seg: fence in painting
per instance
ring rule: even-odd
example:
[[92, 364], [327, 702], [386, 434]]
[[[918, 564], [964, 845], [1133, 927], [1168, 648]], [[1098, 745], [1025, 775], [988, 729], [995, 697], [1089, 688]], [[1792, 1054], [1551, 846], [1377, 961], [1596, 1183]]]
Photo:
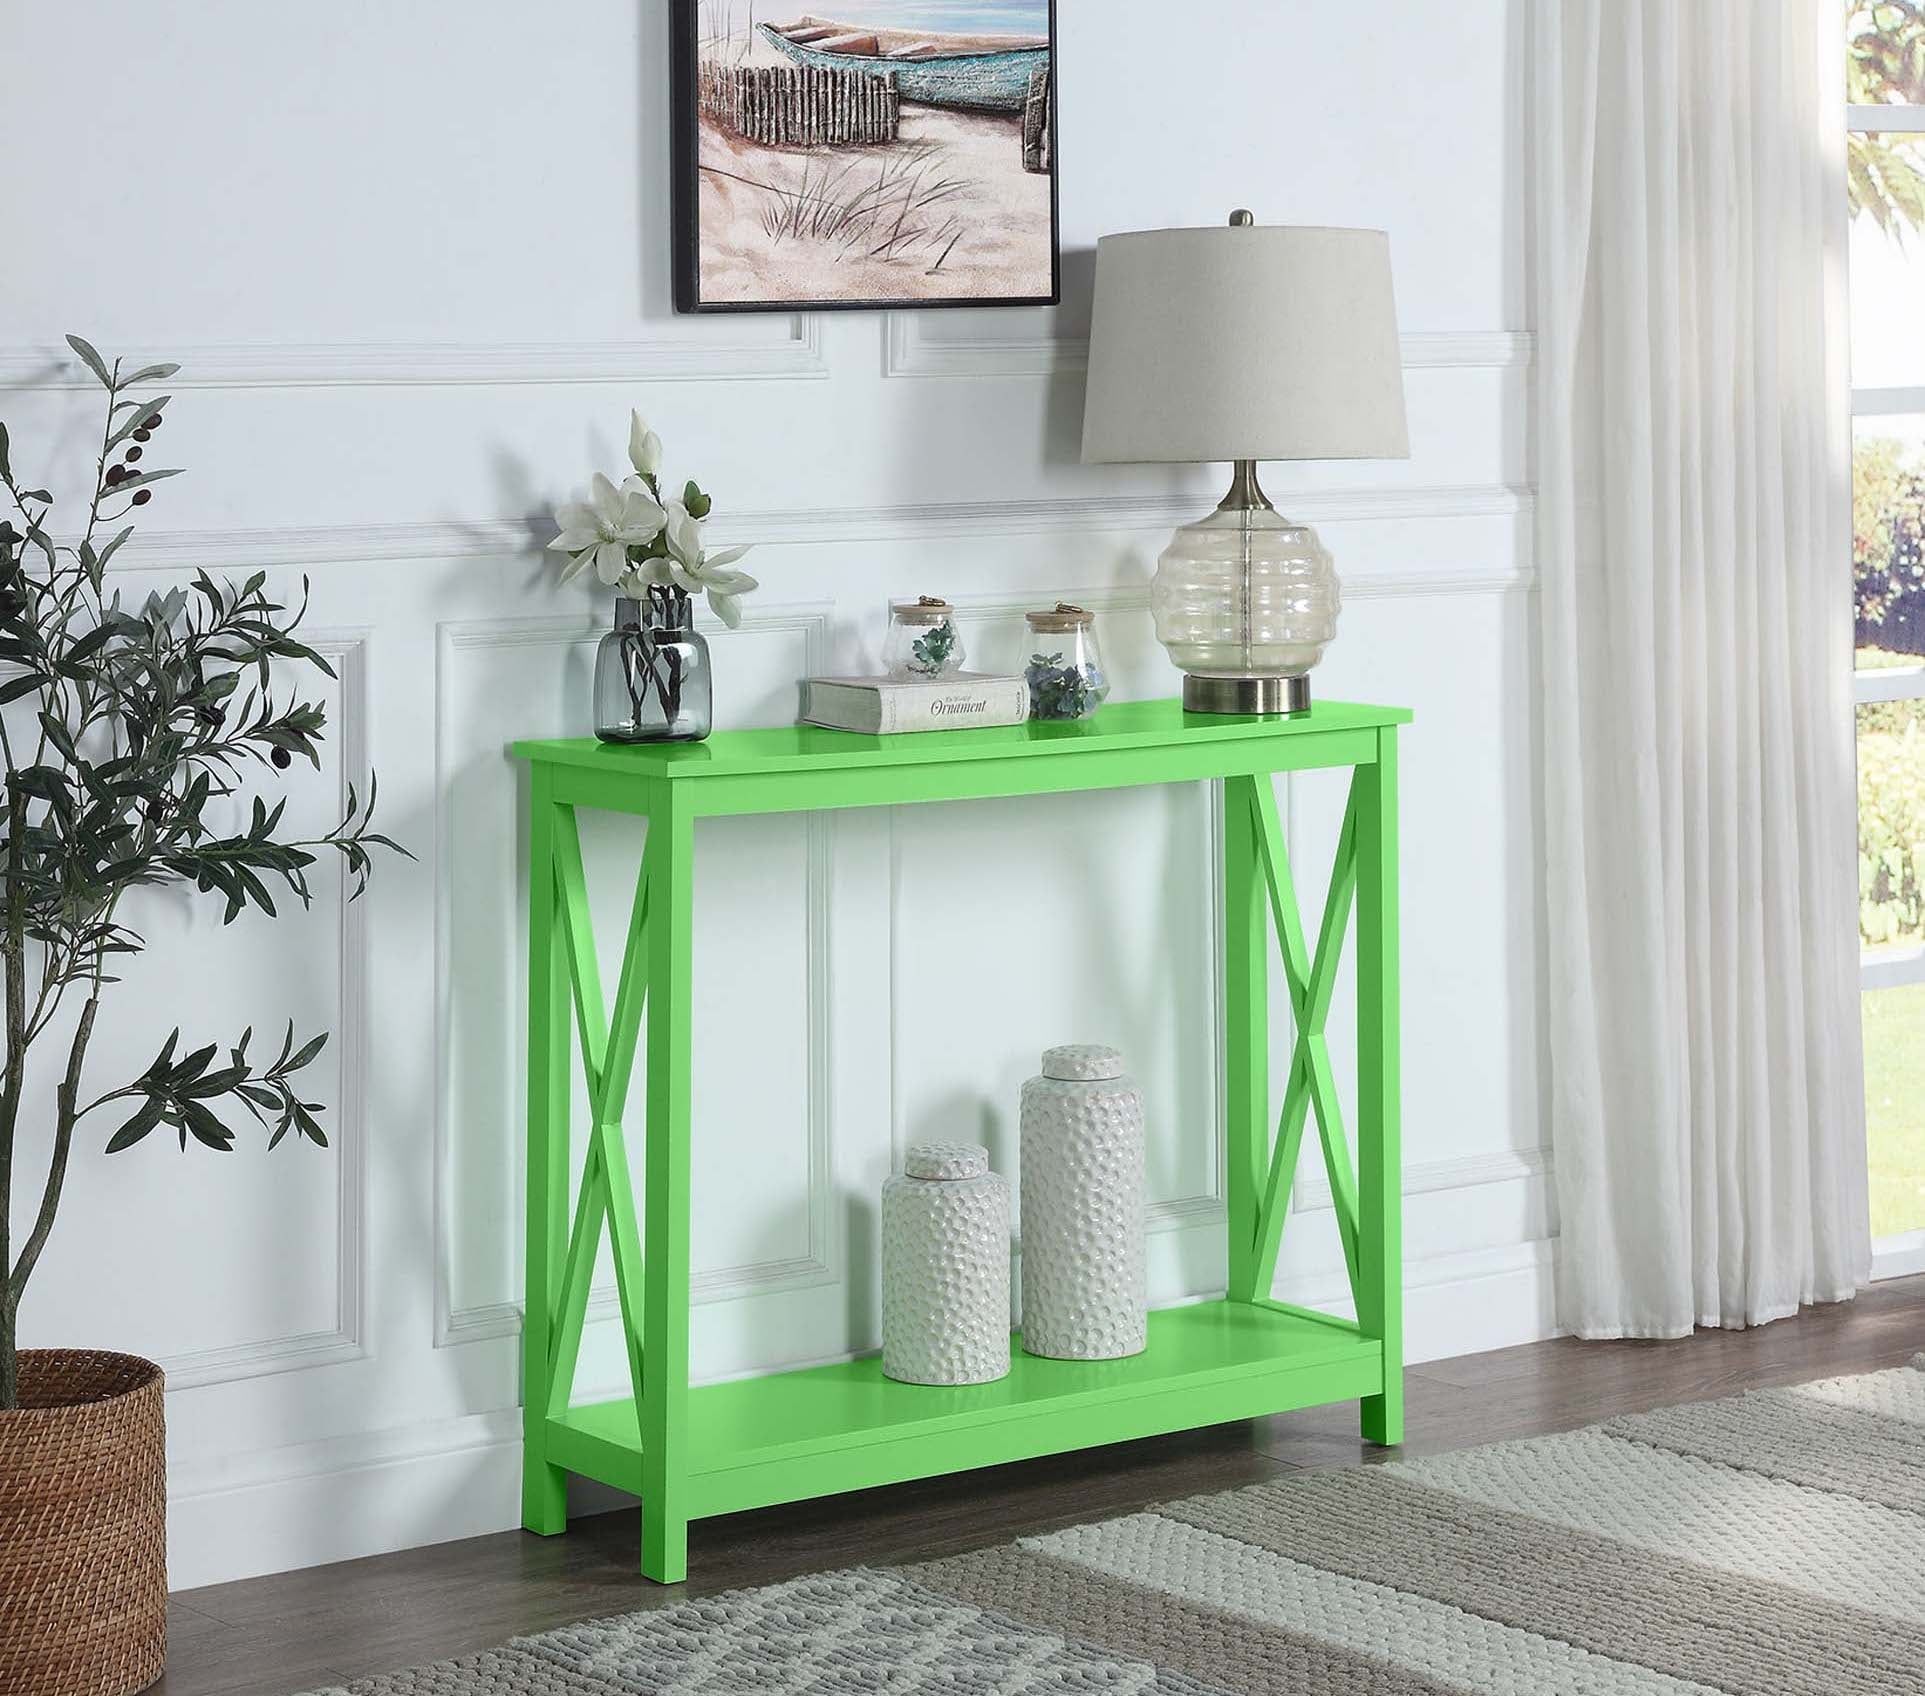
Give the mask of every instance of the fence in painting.
[[702, 112], [750, 141], [777, 146], [830, 146], [894, 142], [899, 132], [900, 102], [896, 74], [800, 67], [729, 66], [704, 61], [699, 74], [699, 102]]
[[1030, 73], [1022, 118], [1022, 157], [1024, 169], [1032, 173], [1047, 173], [1052, 169], [1051, 74], [1047, 68], [1038, 68]]

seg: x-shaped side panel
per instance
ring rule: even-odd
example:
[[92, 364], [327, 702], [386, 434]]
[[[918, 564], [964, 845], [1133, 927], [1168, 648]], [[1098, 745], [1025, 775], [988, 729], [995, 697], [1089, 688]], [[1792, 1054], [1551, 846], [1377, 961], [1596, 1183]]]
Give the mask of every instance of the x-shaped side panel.
[[563, 1275], [561, 1303], [554, 1332], [549, 1401], [551, 1415], [564, 1413], [569, 1405], [603, 1219], [608, 1220], [632, 1381], [639, 1407], [642, 1388], [642, 1258], [621, 1119], [632, 1074], [646, 992], [646, 945], [650, 861], [646, 849], [640, 867], [612, 1018], [605, 1014], [576, 818], [572, 807], [557, 807], [554, 874], [557, 905], [565, 942], [591, 1108], [588, 1148]]
[[1334, 1074], [1324, 1033], [1356, 884], [1356, 783], [1353, 779], [1330, 880], [1315, 956], [1309, 954], [1296, 900], [1287, 844], [1270, 779], [1260, 776], [1249, 780], [1246, 788], [1295, 1019], [1295, 1049], [1258, 1220], [1254, 1290], [1267, 1295], [1273, 1283], [1285, 1216], [1308, 1112], [1314, 1106], [1348, 1276], [1355, 1298], [1359, 1274], [1357, 1179], [1345, 1136]]

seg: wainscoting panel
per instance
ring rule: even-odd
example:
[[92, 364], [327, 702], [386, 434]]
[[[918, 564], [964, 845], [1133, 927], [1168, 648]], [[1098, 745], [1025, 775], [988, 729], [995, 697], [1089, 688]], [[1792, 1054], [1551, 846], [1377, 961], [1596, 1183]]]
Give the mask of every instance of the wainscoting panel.
[[[505, 747], [517, 735], [587, 733], [588, 674], [599, 632], [552, 619], [443, 626], [440, 764], [444, 809], [443, 1021], [447, 1059], [436, 1204], [444, 1282], [438, 1341], [460, 1344], [510, 1334], [519, 1328], [525, 948], [521, 843], [526, 791]], [[699, 829], [696, 1065], [705, 1082], [698, 1113], [695, 1188], [698, 1222], [694, 1279], [699, 1299], [713, 1301], [829, 1280], [828, 887], [832, 819], [709, 821]], [[826, 619], [820, 608], [753, 610], [727, 645], [732, 700], [758, 708], [764, 694], [793, 697], [794, 679], [812, 669]], [[645, 831], [633, 820], [583, 814], [583, 840], [605, 987], [614, 984]], [[612, 1271], [604, 1254], [593, 1314], [614, 1316]], [[627, 1122], [638, 1135], [646, 1069], [638, 1064]], [[586, 1138], [587, 1100], [577, 1078], [576, 1138]], [[530, 708], [546, 694], [548, 713]]]
[[[252, 911], [226, 926], [217, 897], [178, 893], [146, 904], [139, 923], [148, 951], [119, 967], [122, 984], [109, 987], [89, 1051], [84, 1097], [100, 1095], [139, 1074], [178, 1025], [181, 1053], [213, 1041], [229, 1047], [250, 1029], [249, 1055], [258, 1065], [273, 1060], [291, 1020], [297, 1044], [322, 1031], [330, 1040], [299, 1078], [304, 1099], [324, 1103], [325, 1150], [291, 1134], [276, 1150], [238, 1101], [218, 1109], [237, 1137], [232, 1153], [217, 1153], [160, 1126], [135, 1147], [109, 1157], [104, 1146], [128, 1110], [110, 1105], [81, 1120], [57, 1220], [22, 1307], [22, 1343], [31, 1346], [78, 1339], [153, 1355], [181, 1390], [353, 1360], [363, 1353], [367, 1175], [364, 924], [337, 859], [315, 867], [310, 908], [269, 883], [283, 914], [272, 922]], [[306, 639], [337, 671], [332, 680], [311, 671], [288, 676], [329, 718], [320, 771], [291, 767], [287, 780], [289, 824], [299, 834], [320, 834], [338, 821], [366, 757], [366, 631], [308, 630]], [[40, 1112], [30, 1096], [15, 1188], [38, 1204], [52, 1097], [43, 1087]]]

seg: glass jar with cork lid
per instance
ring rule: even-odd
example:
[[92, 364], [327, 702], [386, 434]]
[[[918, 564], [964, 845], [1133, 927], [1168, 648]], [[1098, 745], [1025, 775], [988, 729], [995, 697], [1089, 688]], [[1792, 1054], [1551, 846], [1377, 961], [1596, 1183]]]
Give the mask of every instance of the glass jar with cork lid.
[[885, 667], [890, 677], [906, 681], [933, 681], [958, 672], [966, 653], [955, 624], [953, 606], [939, 597], [923, 596], [912, 602], [899, 602], [891, 607], [891, 623], [885, 651]]
[[1091, 612], [1067, 602], [1058, 602], [1054, 608], [1026, 613], [1031, 653], [1024, 670], [1030, 696], [1031, 720], [1073, 720], [1092, 716], [1110, 693], [1110, 683], [1102, 664]]

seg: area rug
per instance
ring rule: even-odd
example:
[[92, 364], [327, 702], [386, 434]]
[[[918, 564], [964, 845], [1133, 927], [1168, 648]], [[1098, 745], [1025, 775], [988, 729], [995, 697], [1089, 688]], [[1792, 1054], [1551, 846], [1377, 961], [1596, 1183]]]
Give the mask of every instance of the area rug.
[[840, 1571], [520, 1639], [497, 1651], [345, 1687], [354, 1696], [719, 1696], [736, 1693], [1233, 1693], [1398, 1696], [1477, 1692], [1595, 1696], [1882, 1696], [1925, 1690], [1925, 1354], [1908, 1367], [1628, 1416], [1573, 1433], [1261, 1484], [924, 1565]]

